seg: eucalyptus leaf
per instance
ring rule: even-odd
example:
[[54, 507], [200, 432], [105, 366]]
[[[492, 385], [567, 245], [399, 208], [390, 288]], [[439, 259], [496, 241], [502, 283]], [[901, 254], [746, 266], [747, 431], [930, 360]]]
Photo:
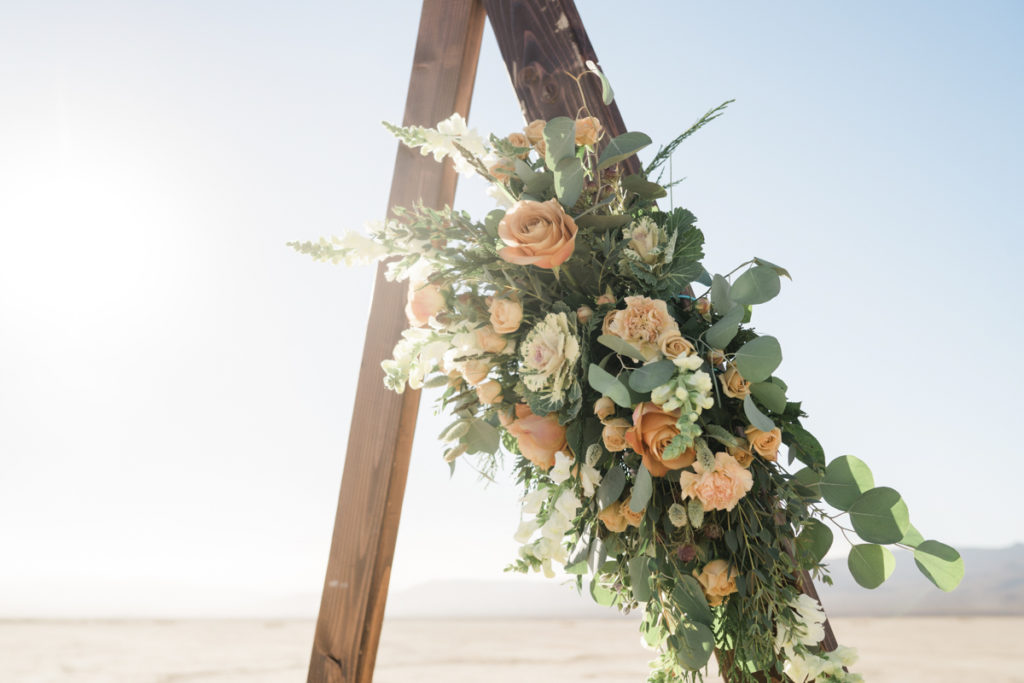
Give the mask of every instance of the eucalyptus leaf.
[[575, 120], [564, 116], [554, 118], [548, 121], [544, 127], [543, 134], [545, 145], [545, 163], [548, 169], [554, 171], [563, 159], [575, 157]]
[[590, 592], [592, 597], [597, 604], [604, 606], [610, 606], [616, 603], [619, 594], [598, 584], [596, 580], [592, 580], [590, 584]]
[[702, 586], [693, 576], [681, 575], [677, 581], [672, 593], [673, 600], [680, 610], [687, 615], [688, 620], [710, 626], [714, 623], [713, 613], [706, 599]]
[[834, 460], [827, 466], [825, 474], [820, 486], [824, 500], [830, 505], [839, 510], [848, 511], [853, 503], [865, 492], [871, 489], [874, 485], [873, 475], [867, 464], [854, 456], [846, 455]]
[[908, 508], [898, 492], [888, 487], [877, 487], [867, 491], [855, 500], [849, 509], [851, 522], [854, 529], [861, 538], [869, 543], [887, 544], [900, 542], [910, 526]]
[[739, 276], [733, 284], [730, 293], [732, 300], [743, 305], [753, 305], [765, 303], [779, 294], [781, 288], [780, 277], [772, 268], [763, 266], [754, 266]]
[[744, 413], [751, 425], [764, 432], [769, 432], [776, 428], [773, 421], [762, 413], [757, 407], [752, 399], [749, 395], [744, 398], [743, 403]]
[[581, 160], [575, 157], [569, 157], [558, 162], [554, 172], [554, 184], [556, 196], [561, 204], [569, 210], [576, 204], [583, 189], [584, 183], [584, 170]]
[[614, 92], [608, 79], [605, 75], [599, 68], [593, 60], [587, 60], [585, 64], [590, 71], [599, 77], [602, 85], [602, 100], [605, 105], [611, 104], [614, 99]]
[[781, 415], [785, 410], [787, 401], [785, 390], [778, 385], [772, 382], [761, 382], [750, 385], [750, 393], [767, 408], [773, 412]]
[[717, 424], [712, 423], [703, 427], [705, 433], [710, 437], [718, 441], [724, 445], [734, 447], [739, 446], [739, 441], [736, 436]]
[[497, 429], [493, 426], [482, 420], [477, 420], [472, 421], [466, 434], [461, 439], [461, 443], [465, 445], [469, 453], [481, 453], [492, 454], [496, 452], [498, 448], [500, 440], [500, 435]]
[[566, 566], [564, 571], [568, 574], [579, 575], [585, 575], [588, 571], [589, 568], [587, 563], [585, 560], [579, 561]]
[[781, 364], [782, 356], [781, 348], [777, 339], [771, 336], [760, 336], [744, 344], [735, 355], [734, 360], [737, 370], [744, 379], [753, 383], [764, 381], [770, 377], [773, 371]]
[[917, 547], [925, 540], [922, 535], [912, 523], [899, 543], [912, 547]]
[[784, 268], [759, 257], [755, 257], [755, 261], [758, 265], [770, 268], [780, 276], [784, 276], [792, 281], [792, 278], [789, 272]]
[[723, 315], [733, 308], [736, 304], [729, 296], [731, 286], [726, 278], [719, 274], [715, 274], [712, 278], [710, 293], [710, 302], [713, 310], [718, 313]]
[[638, 513], [644, 510], [651, 497], [653, 490], [653, 485], [652, 476], [645, 466], [641, 464], [638, 469], [635, 482], [631, 492], [629, 508], [632, 512]]
[[688, 670], [695, 671], [701, 669], [706, 666], [714, 650], [714, 634], [707, 625], [697, 622], [685, 622], [680, 624], [675, 634], [679, 645], [675, 653], [679, 664]]
[[623, 177], [620, 182], [623, 188], [635, 194], [644, 199], [658, 199], [666, 196], [667, 192], [664, 187], [654, 182], [649, 181], [641, 174], [632, 174]]
[[[795, 450], [797, 456], [804, 464], [814, 467], [825, 467], [825, 455], [822, 446], [814, 436], [797, 423], [787, 423], [784, 428], [785, 434], [789, 436], [798, 448], [789, 450], [792, 454]], [[873, 481], [868, 487], [873, 485]]]
[[[523, 199], [531, 199], [539, 201], [541, 196], [548, 194], [551, 190], [553, 185], [554, 175], [551, 171], [544, 170], [544, 171], [536, 173], [524, 184], [524, 194]], [[533, 195], [527, 198], [526, 194]]]
[[707, 344], [713, 348], [724, 350], [731, 340], [736, 336], [739, 326], [746, 311], [744, 307], [740, 306], [736, 306], [724, 314], [722, 318], [712, 325], [705, 333], [704, 337]]
[[651, 597], [651, 592], [648, 581], [650, 574], [648, 567], [649, 558], [646, 556], [639, 556], [629, 559], [628, 568], [633, 595], [638, 602], [647, 602]]
[[667, 359], [647, 364], [631, 372], [629, 376], [629, 387], [640, 393], [649, 392], [671, 380], [677, 369], [672, 361]]
[[630, 408], [631, 405], [629, 393], [625, 386], [614, 376], [604, 370], [597, 365], [592, 363], [589, 367], [587, 376], [589, 385], [596, 391], [608, 397], [614, 402], [621, 407]]
[[795, 540], [795, 552], [798, 563], [802, 569], [812, 569], [822, 560], [831, 548], [834, 537], [832, 530], [826, 525], [817, 519], [812, 519], [803, 525], [800, 533]]
[[613, 466], [603, 476], [597, 491], [597, 497], [599, 508], [603, 510], [613, 503], [617, 501], [625, 486], [626, 480], [624, 471], [619, 466]]
[[848, 558], [848, 567], [852, 576], [858, 584], [867, 589], [874, 589], [883, 583], [892, 573], [895, 567], [895, 559], [891, 551], [881, 545], [873, 544], [858, 544], [851, 548]]
[[821, 489], [821, 483], [823, 475], [809, 467], [804, 467], [793, 474], [793, 479], [797, 487], [797, 493], [802, 497], [816, 500], [822, 498]]
[[621, 355], [624, 355], [640, 361], [644, 360], [643, 354], [633, 346], [619, 337], [612, 335], [603, 334], [598, 337], [597, 341], [601, 344]]
[[943, 591], [950, 591], [958, 586], [964, 575], [964, 563], [959, 553], [953, 548], [938, 541], [932, 540], [926, 540], [917, 545], [914, 551], [915, 562], [919, 570], [935, 585]]
[[626, 159], [635, 154], [640, 150], [651, 144], [651, 138], [642, 132], [626, 132], [611, 140], [601, 153], [596, 170], [600, 170]]

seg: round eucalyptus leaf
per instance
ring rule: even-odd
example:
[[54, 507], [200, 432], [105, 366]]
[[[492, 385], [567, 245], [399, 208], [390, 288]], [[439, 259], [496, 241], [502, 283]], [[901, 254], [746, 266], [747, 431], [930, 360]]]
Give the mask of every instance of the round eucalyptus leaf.
[[950, 591], [957, 587], [964, 575], [965, 570], [963, 561], [959, 553], [953, 548], [938, 541], [932, 540], [926, 540], [917, 545], [914, 551], [915, 562], [920, 571], [939, 588], [944, 591]]
[[777, 339], [771, 336], [760, 336], [744, 344], [735, 355], [734, 361], [741, 376], [746, 380], [752, 382], [761, 382], [769, 378], [772, 373], [782, 363], [782, 354], [780, 345]]
[[869, 543], [877, 543], [886, 544], [899, 542], [904, 536], [910, 525], [908, 509], [899, 492], [889, 487], [876, 487], [862, 494], [849, 508], [850, 517], [854, 529], [861, 538]]
[[710, 628], [704, 624], [697, 622], [683, 622], [676, 631], [678, 649], [676, 651], [676, 656], [680, 665], [689, 670], [693, 671], [701, 669], [707, 664], [714, 650], [714, 635]]
[[892, 553], [885, 547], [873, 544], [859, 544], [852, 547], [848, 558], [848, 567], [856, 582], [864, 588], [873, 589], [882, 584], [892, 573], [895, 567], [895, 559]]
[[685, 613], [689, 620], [709, 626], [713, 626], [713, 614], [705, 596], [702, 586], [696, 579], [690, 576], [681, 576], [672, 592], [672, 598], [681, 611]]
[[866, 464], [854, 456], [847, 455], [835, 459], [827, 466], [825, 476], [821, 483], [821, 491], [825, 501], [837, 509], [845, 511], [865, 492], [874, 486], [874, 481], [872, 473]]
[[925, 540], [922, 535], [912, 523], [899, 543], [912, 547], [917, 547]]
[[797, 492], [802, 498], [813, 499], [821, 499], [821, 488], [822, 474], [809, 467], [805, 467], [794, 474], [793, 479], [796, 486]]
[[730, 291], [730, 298], [734, 301], [743, 305], [754, 305], [764, 303], [777, 296], [781, 288], [780, 276], [773, 268], [759, 265], [751, 268], [737, 278]]
[[796, 557], [801, 568], [810, 569], [817, 565], [825, 556], [831, 548], [834, 536], [832, 531], [827, 525], [816, 519], [812, 519], [804, 525], [802, 530], [795, 540]]

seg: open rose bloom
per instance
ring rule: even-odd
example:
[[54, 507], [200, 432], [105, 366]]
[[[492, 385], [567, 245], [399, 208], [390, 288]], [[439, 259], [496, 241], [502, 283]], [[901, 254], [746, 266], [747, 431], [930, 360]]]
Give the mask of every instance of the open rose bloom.
[[[292, 245], [321, 261], [350, 262], [385, 256], [387, 278], [407, 282], [405, 310], [409, 325], [382, 368], [390, 389], [429, 388], [451, 421], [439, 436], [439, 456], [453, 468], [468, 458], [486, 478], [507, 467], [523, 490], [521, 519], [494, 533], [513, 535], [521, 546], [509, 569], [554, 576], [561, 565], [595, 600], [644, 611], [644, 638], [658, 653], [656, 680], [697, 680], [713, 648], [734, 650], [725, 661], [748, 662], [762, 671], [805, 671], [820, 664], [824, 681], [853, 681], [841, 667], [829, 669], [814, 644], [791, 638], [775, 647], [777, 634], [800, 632], [799, 576], [804, 570], [828, 572], [822, 562], [832, 537], [823, 523], [825, 503], [849, 514], [864, 543], [850, 564], [859, 582], [876, 583], [885, 570], [884, 544], [923, 544], [918, 561], [942, 589], [955, 583], [958, 557], [936, 541], [918, 541], [891, 489], [864, 491], [866, 465], [850, 457], [829, 467], [822, 446], [803, 426], [804, 413], [777, 372], [783, 358], [779, 341], [747, 325], [759, 307], [779, 292], [785, 269], [756, 257], [726, 275], [710, 274], [702, 266], [704, 240], [692, 212], [657, 204], [664, 191], [629, 158], [650, 141], [639, 132], [617, 136], [598, 118], [583, 110], [578, 117], [532, 121], [521, 130], [483, 138], [458, 116], [434, 128], [388, 126], [402, 142], [486, 180], [497, 205], [482, 221], [450, 208], [400, 208], [366, 237], [354, 235]], [[767, 609], [779, 623], [751, 617], [751, 609]], [[650, 171], [668, 159], [655, 154]], [[595, 65], [586, 78], [601, 78]]]

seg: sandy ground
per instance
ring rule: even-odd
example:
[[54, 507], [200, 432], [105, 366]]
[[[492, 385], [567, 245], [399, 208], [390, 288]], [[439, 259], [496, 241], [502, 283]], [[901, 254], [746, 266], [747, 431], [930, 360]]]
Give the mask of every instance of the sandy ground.
[[[7, 683], [272, 683], [304, 681], [313, 626], [307, 621], [0, 621], [0, 681]], [[561, 683], [643, 683], [649, 654], [640, 647], [634, 620], [535, 621], [395, 620], [385, 624], [375, 680], [379, 683], [435, 682], [456, 683], [508, 683], [550, 679], [554, 674]], [[840, 642], [858, 647], [863, 658], [858, 670], [872, 683], [1024, 683], [1024, 618], [847, 618], [834, 620]]]

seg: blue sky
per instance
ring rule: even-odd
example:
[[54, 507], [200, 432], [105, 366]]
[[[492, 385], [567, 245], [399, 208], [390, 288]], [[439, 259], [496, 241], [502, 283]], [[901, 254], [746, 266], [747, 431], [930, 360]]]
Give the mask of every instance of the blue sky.
[[[319, 594], [340, 480], [372, 273], [312, 264], [285, 250], [283, 242], [337, 232], [383, 216], [396, 144], [378, 124], [402, 116], [419, 12], [417, 3], [112, 2], [6, 3], [0, 10], [0, 376], [0, 610], [11, 615], [271, 612], [282, 599]], [[1023, 471], [1015, 429], [1022, 408], [1018, 256], [1022, 252], [1024, 55], [1018, 36], [1024, 11], [1018, 3], [638, 3], [584, 2], [579, 8], [628, 126], [665, 142], [718, 102], [736, 98], [728, 112], [675, 153], [675, 203], [694, 210], [707, 236], [708, 269], [726, 271], [755, 254], [784, 265], [795, 275], [780, 297], [756, 312], [755, 326], [780, 338], [786, 359], [780, 369], [831, 457], [853, 452], [873, 466], [878, 482], [901, 490], [922, 533], [963, 546], [1000, 546], [1024, 540], [1015, 501]], [[432, 438], [443, 424], [424, 403], [392, 579], [398, 588], [436, 577], [498, 578], [515, 551], [517, 506], [511, 486], [480, 487], [466, 467], [450, 481]], [[506, 134], [522, 124], [516, 100], [488, 27], [469, 121], [480, 130]], [[463, 183], [456, 203], [480, 215], [491, 207], [479, 183]]]

